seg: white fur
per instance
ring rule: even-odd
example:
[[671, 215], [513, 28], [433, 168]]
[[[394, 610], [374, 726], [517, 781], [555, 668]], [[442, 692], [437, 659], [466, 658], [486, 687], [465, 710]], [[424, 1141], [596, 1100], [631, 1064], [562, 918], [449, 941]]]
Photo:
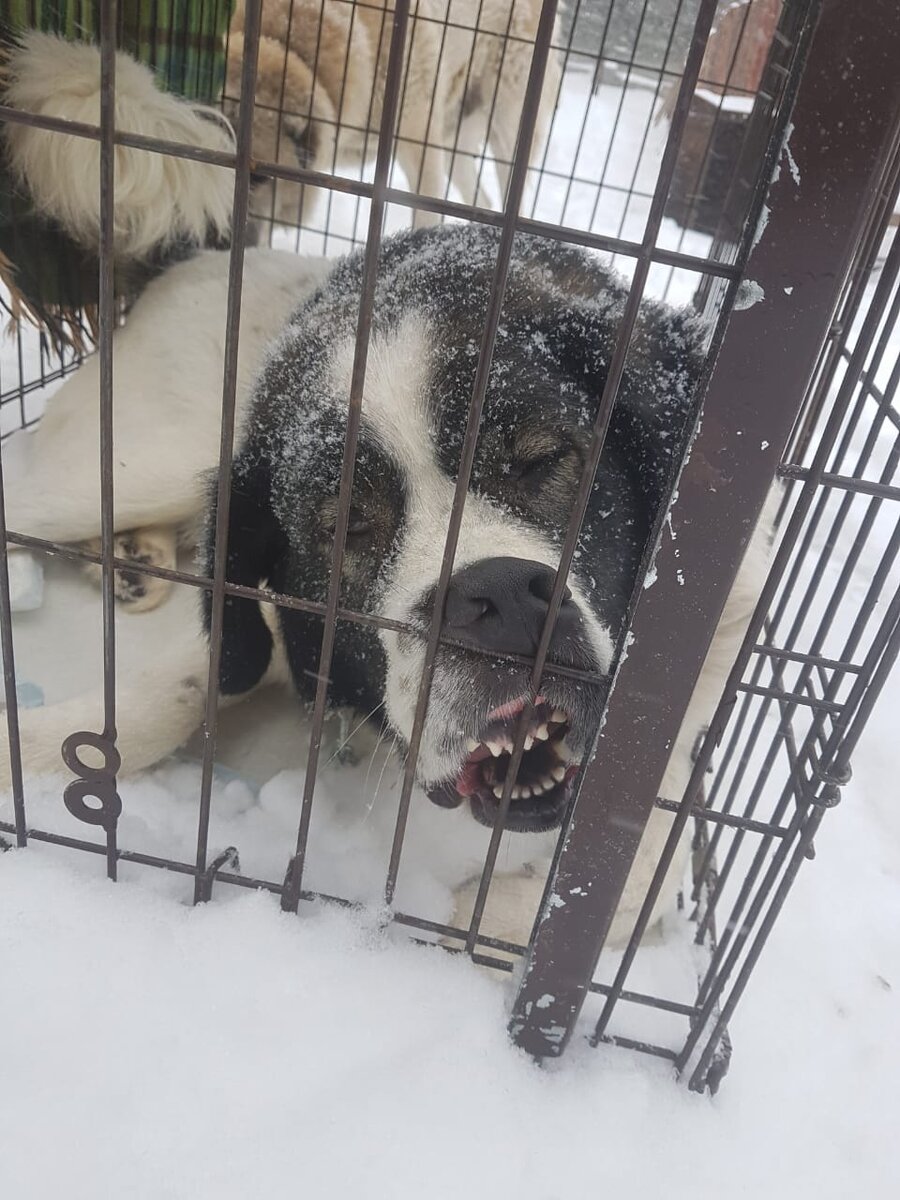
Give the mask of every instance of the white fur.
[[[230, 227], [234, 177], [230, 169], [132, 148], [118, 147], [115, 153], [115, 250], [123, 258], [143, 258], [154, 250], [185, 238], [202, 245], [211, 229], [224, 236]], [[92, 250], [98, 246], [100, 226], [100, 147], [97, 141], [6, 122], [2, 129], [13, 177], [26, 187], [38, 212], [57, 221], [77, 241]], [[3, 102], [28, 113], [100, 125], [100, 56], [97, 46], [33, 31], [22, 34], [20, 47], [12, 50], [4, 69]], [[218, 110], [204, 109], [212, 119], [202, 116], [200, 107], [159, 90], [149, 69], [123, 53], [116, 54], [115, 126], [118, 131], [155, 137], [217, 151], [234, 151], [231, 130]]]
[[[209, 250], [173, 267], [150, 284], [135, 305], [126, 325], [113, 338], [114, 524], [117, 531], [164, 524], [187, 525], [195, 521], [204, 503], [204, 473], [218, 463], [227, 294], [228, 253]], [[15, 531], [62, 542], [79, 542], [99, 537], [99, 359], [93, 355], [51, 398], [36, 431], [16, 434], [28, 447], [26, 472], [7, 489], [7, 526]], [[237, 412], [240, 420], [252, 379], [266, 348], [292, 310], [329, 270], [327, 260], [262, 249], [246, 251], [238, 364]]]

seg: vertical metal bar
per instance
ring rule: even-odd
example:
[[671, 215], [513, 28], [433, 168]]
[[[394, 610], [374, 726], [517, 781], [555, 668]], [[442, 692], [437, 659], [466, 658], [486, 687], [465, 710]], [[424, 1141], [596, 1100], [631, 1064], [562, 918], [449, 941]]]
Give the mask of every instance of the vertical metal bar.
[[114, 742], [116, 734], [115, 707], [116, 700], [115, 611], [113, 474], [113, 335], [115, 323], [114, 265], [115, 173], [115, 71], [117, 0], [102, 0], [100, 26], [100, 208], [99, 287], [100, 449], [103, 658], [104, 737]]
[[[114, 270], [115, 198], [115, 87], [117, 0], [102, 0], [100, 14], [100, 211], [98, 311], [99, 325], [98, 355], [100, 372], [99, 391], [100, 424], [99, 441], [100, 464], [101, 568], [102, 572], [101, 593], [103, 638], [103, 692], [104, 718], [103, 741], [114, 749], [116, 737], [116, 656], [114, 539], [113, 420], [113, 337], [116, 320]], [[105, 826], [107, 845], [107, 876], [115, 881], [117, 875], [117, 853], [115, 819]], [[118, 755], [112, 754], [105, 757], [105, 767], [113, 793]]]
[[[569, 1039], [604, 942], [705, 655], [819, 355], [896, 132], [900, 107], [900, 29], [893, 17], [893, 0], [869, 0], [850, 11], [838, 0], [825, 0], [797, 95], [791, 148], [800, 171], [800, 194], [787, 171], [769, 188], [769, 222], [747, 258], [746, 274], [759, 286], [761, 301], [732, 314], [710, 379], [700, 428], [678, 485], [678, 501], [669, 512], [672, 535], [658, 540], [655, 584], [637, 595], [628, 657], [619, 664], [597, 747], [545, 895], [510, 1028], [515, 1041], [536, 1056], [559, 1055]], [[851, 107], [868, 115], [864, 126], [850, 126], [845, 116]], [[639, 923], [627, 952], [632, 959], [642, 930]], [[649, 894], [640, 919], [646, 924], [654, 897]], [[545, 995], [551, 1001], [538, 1009], [534, 1000]], [[651, 695], [647, 678], [660, 681]]]
[[10, 763], [10, 780], [12, 791], [17, 845], [23, 848], [27, 843], [27, 833], [16, 686], [13, 636], [9, 586], [8, 549], [6, 538], [6, 526], [2, 447], [0, 447], [0, 651], [2, 655], [7, 729]]
[[216, 497], [215, 542], [210, 627], [210, 647], [204, 727], [204, 742], [197, 837], [194, 903], [202, 902], [203, 878], [206, 872], [212, 784], [218, 721], [219, 682], [231, 489], [243, 269], [249, 201], [252, 132], [262, 0], [246, 0], [241, 90], [239, 103], [227, 302], [221, 426]]
[[336, 630], [346, 536], [348, 526], [370, 332], [372, 322], [383, 219], [393, 148], [393, 137], [403, 76], [403, 53], [411, 0], [397, 0], [394, 12], [372, 198], [370, 208], [363, 276], [348, 408], [348, 414], [325, 619], [317, 675], [317, 684], [296, 849], [287, 873], [282, 899], [282, 909], [296, 911], [299, 900], [328, 692], [330, 670]]
[[523, 105], [513, 166], [509, 183], [495, 269], [485, 317], [484, 329], [461, 454], [450, 519], [435, 596], [402, 786], [397, 819], [385, 887], [385, 902], [390, 905], [393, 900], [417, 761], [426, 715], [442, 623], [442, 616], [456, 551], [475, 452], [516, 229], [516, 222], [527, 176], [528, 163], [557, 9], [557, 0], [543, 0]]

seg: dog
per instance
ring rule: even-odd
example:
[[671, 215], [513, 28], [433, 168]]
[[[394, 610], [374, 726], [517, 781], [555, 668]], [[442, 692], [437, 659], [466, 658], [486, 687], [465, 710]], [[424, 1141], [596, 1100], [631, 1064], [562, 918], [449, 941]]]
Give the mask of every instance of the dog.
[[[417, 768], [419, 786], [437, 806], [468, 810], [475, 823], [492, 824], [528, 686], [527, 658], [535, 651], [626, 294], [625, 284], [594, 256], [542, 239], [516, 239], [479, 438], [441, 630], [454, 642], [439, 649]], [[329, 703], [369, 711], [383, 706], [390, 726], [403, 743], [410, 731], [498, 241], [496, 230], [454, 226], [397, 235], [382, 243], [341, 593], [343, 607], [390, 617], [402, 630], [339, 621], [329, 675]], [[623, 641], [625, 617], [650, 533], [680, 457], [703, 355], [703, 330], [696, 316], [645, 301], [630, 352], [541, 687], [507, 819], [514, 865], [494, 877], [482, 929], [495, 938], [526, 942], [579, 764], [589, 752], [602, 709], [602, 690], [567, 676], [566, 668], [608, 677]], [[231, 478], [226, 577], [230, 581], [323, 602], [327, 590], [362, 271], [362, 254], [342, 259], [293, 314], [269, 351], [241, 414], [241, 431]], [[229, 595], [225, 598], [220, 684], [224, 701], [235, 704], [265, 683], [288, 683], [306, 699], [316, 690], [322, 618]], [[118, 744], [125, 770], [142, 769], [182, 744], [202, 720], [207, 657], [198, 624], [170, 654], [127, 678], [118, 694]], [[764, 579], [769, 541], [764, 519], [752, 540], [670, 758], [661, 793], [677, 801], [688, 779], [694, 742], [710, 718]], [[63, 736], [100, 713], [100, 698], [84, 698], [21, 714], [24, 763], [30, 772], [54, 768]], [[627, 939], [671, 825], [671, 815], [657, 808], [650, 818], [610, 934], [612, 945]], [[655, 908], [653, 922], [674, 910], [686, 863], [685, 847], [673, 862]], [[207, 507], [201, 561], [206, 575], [213, 571], [215, 502]], [[476, 884], [460, 880], [453, 924], [469, 921]], [[204, 313], [198, 310], [196, 328], [170, 331], [203, 355]], [[136, 342], [134, 367], [149, 372], [160, 345]], [[147, 493], [146, 523], [159, 524], [160, 495]], [[143, 453], [152, 460], [165, 432], [158, 422]], [[202, 625], [211, 626], [208, 597]]]
[[[430, 197], [443, 197], [453, 182], [465, 204], [489, 203], [476, 165], [489, 147], [495, 161], [501, 200], [505, 194], [541, 5], [539, 0], [416, 0], [409, 22], [395, 155], [411, 190]], [[256, 158], [332, 173], [338, 168], [360, 170], [375, 153], [385, 87], [393, 0], [350, 4], [343, 0], [267, 0], [263, 6], [251, 149]], [[317, 191], [283, 180], [258, 186], [254, 194], [254, 212], [291, 225], [309, 220], [309, 202]], [[225, 110], [236, 118], [244, 48], [244, 5], [239, 2], [229, 32]], [[542, 150], [549, 131], [561, 79], [558, 54], [550, 52], [533, 143], [534, 151]], [[436, 215], [417, 210], [414, 227], [437, 223]]]
[[[159, 261], [174, 249], [228, 242], [233, 200], [233, 173], [226, 168], [119, 145], [116, 149], [116, 182], [113, 243], [117, 263]], [[100, 144], [93, 140], [7, 121], [0, 128], [0, 146], [14, 180], [31, 198], [35, 211], [94, 256], [100, 244]], [[29, 29], [18, 34], [0, 57], [0, 97], [3, 103], [33, 115], [100, 124], [100, 47]], [[169, 140], [220, 152], [234, 152], [234, 136], [218, 109], [189, 102], [160, 90], [150, 69], [121, 51], [115, 57], [116, 82], [114, 120], [117, 131]]]

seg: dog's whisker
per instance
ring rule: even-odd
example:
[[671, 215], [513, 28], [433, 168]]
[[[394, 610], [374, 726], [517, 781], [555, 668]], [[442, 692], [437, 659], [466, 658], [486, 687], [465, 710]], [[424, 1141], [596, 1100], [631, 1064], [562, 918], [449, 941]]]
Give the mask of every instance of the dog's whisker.
[[335, 750], [323, 766], [328, 766], [340, 753], [365, 723], [384, 705], [385, 701], [383, 699], [373, 710], [361, 719], [359, 723], [355, 726]]
[[[387, 723], [383, 722], [378, 738], [369, 758], [369, 762], [367, 768], [363, 788], [364, 797], [368, 792], [368, 787], [371, 770], [379, 750], [385, 737], [389, 731]], [[367, 810], [372, 806], [367, 805]]]
[[367, 808], [366, 821], [371, 814], [374, 808], [387, 766], [393, 756], [393, 751], [396, 747], [397, 741], [397, 736], [395, 733], [392, 748], [385, 756], [384, 762], [370, 803]]

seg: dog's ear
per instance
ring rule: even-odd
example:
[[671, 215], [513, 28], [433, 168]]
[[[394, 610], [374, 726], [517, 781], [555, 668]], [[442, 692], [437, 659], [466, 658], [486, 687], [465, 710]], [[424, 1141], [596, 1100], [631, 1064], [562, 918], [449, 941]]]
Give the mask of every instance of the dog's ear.
[[[252, 464], [239, 455], [233, 466], [227, 542], [226, 582], [255, 588], [266, 582], [277, 588], [278, 567], [285, 549], [285, 540], [271, 507], [270, 481], [267, 469], [257, 462]], [[220, 689], [224, 695], [242, 694], [258, 684], [268, 668], [272, 653], [273, 639], [256, 600], [226, 594], [224, 601], [220, 674]], [[214, 571], [217, 481], [214, 476], [209, 489], [210, 498], [204, 548], [206, 577], [212, 577]], [[203, 624], [208, 637], [211, 629], [212, 592], [203, 590]]]
[[[627, 449], [636, 480], [650, 505], [655, 507], [665, 495], [672, 471], [680, 460], [696, 401], [704, 361], [705, 329], [697, 316], [688, 310], [676, 310], [649, 300], [643, 302], [631, 340], [611, 422], [611, 431]], [[585, 301], [579, 295], [565, 303], [556, 302], [556, 327], [547, 326], [547, 338], [554, 339], [563, 375], [575, 385], [588, 391], [598, 405], [603, 394], [624, 305], [621, 285], [617, 280], [611, 291]]]

